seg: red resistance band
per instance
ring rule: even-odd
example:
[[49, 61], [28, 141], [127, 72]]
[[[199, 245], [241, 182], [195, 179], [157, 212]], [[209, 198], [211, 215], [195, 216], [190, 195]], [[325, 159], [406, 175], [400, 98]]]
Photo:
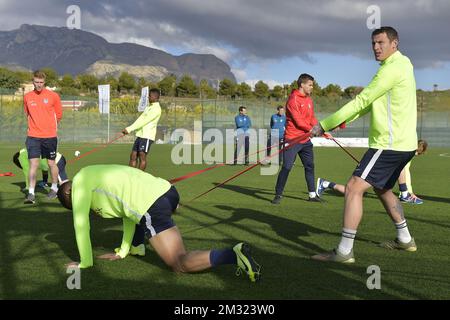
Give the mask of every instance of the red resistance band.
[[119, 136], [108, 142], [104, 145], [97, 147], [87, 152], [86, 152], [79, 156], [68, 161], [67, 160], [67, 164], [71, 164], [83, 158], [88, 155], [98, 151], [108, 146], [119, 139], [125, 136], [124, 134], [120, 134]]
[[11, 172], [3, 172], [5, 173], [0, 173], [0, 177], [3, 176], [14, 176], [16, 175]]
[[[217, 188], [223, 185], [248, 171], [261, 164], [260, 160], [258, 162], [247, 168], [241, 171], [229, 178], [215, 186], [206, 191], [190, 200], [189, 203], [207, 194]], [[294, 143], [302, 140], [306, 137], [310, 135], [310, 131], [298, 137], [293, 140], [289, 141], [289, 145], [284, 147], [280, 150], [263, 159], [264, 160], [271, 158], [278, 155], [281, 152], [283, 152], [296, 144]]]

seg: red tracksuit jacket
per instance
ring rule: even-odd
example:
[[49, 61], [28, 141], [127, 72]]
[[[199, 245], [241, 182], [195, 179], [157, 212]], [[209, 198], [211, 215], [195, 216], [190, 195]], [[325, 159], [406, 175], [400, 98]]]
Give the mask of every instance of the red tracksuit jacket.
[[24, 111], [28, 120], [28, 131], [27, 135], [30, 137], [41, 138], [50, 138], [57, 137], [57, 126], [62, 117], [62, 108], [60, 98], [58, 94], [50, 90], [44, 88], [40, 93], [34, 90], [28, 93], [24, 97]]
[[[311, 97], [307, 96], [303, 94], [297, 89], [292, 91], [286, 104], [286, 120], [285, 141], [289, 142], [289, 140], [292, 140], [310, 131], [314, 125], [316, 125], [318, 122], [314, 114], [314, 106]], [[303, 139], [295, 142], [298, 143], [305, 143], [310, 140], [309, 135]]]

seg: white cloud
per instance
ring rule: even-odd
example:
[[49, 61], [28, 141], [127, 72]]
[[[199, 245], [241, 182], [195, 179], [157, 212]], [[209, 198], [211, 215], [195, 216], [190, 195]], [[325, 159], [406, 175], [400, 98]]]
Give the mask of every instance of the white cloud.
[[[267, 60], [299, 57], [307, 61], [311, 58], [311, 53], [350, 54], [358, 57], [371, 58], [370, 45], [370, 30], [366, 28], [367, 6], [375, 4], [381, 8], [381, 24], [395, 26], [400, 32], [401, 47], [406, 49], [416, 68], [428, 67], [450, 61], [450, 43], [448, 37], [450, 14], [450, 0], [362, 0], [357, 2], [349, 0], [317, 0], [313, 4], [305, 0], [284, 0], [280, 3], [267, 0], [209, 0], [152, 0], [151, 5], [141, 0], [120, 1], [116, 0], [100, 0], [96, 1], [80, 1], [79, 5], [82, 11], [82, 29], [94, 32], [114, 42], [132, 41], [158, 48], [173, 48], [200, 53], [210, 53], [241, 69], [249, 61], [259, 63]], [[22, 23], [64, 26], [67, 15], [64, 10], [73, 0], [54, 1], [46, 0], [35, 1], [27, 0], [0, 0], [1, 15], [0, 28], [4, 30], [16, 28]]]
[[238, 83], [243, 82], [247, 79], [247, 72], [243, 69], [232, 68], [231, 70], [232, 72], [235, 76]]

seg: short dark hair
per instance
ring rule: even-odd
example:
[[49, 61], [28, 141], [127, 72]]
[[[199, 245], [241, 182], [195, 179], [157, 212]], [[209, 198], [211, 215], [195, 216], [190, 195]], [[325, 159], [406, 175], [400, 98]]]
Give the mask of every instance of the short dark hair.
[[383, 26], [379, 28], [374, 30], [372, 33], [372, 37], [373, 37], [379, 34], [386, 33], [387, 36], [391, 42], [395, 40], [399, 41], [399, 37], [397, 32], [393, 27], [387, 26]]
[[58, 201], [59, 200], [62, 206], [69, 210], [72, 210], [72, 200], [71, 196], [72, 186], [72, 182], [69, 180], [60, 185], [57, 192]]
[[304, 73], [300, 75], [297, 81], [298, 87], [299, 85], [299, 88], [301, 83], [305, 83], [310, 80], [313, 81], [314, 81], [314, 77], [313, 77], [310, 75], [306, 73]]
[[247, 108], [244, 106], [240, 106], [239, 108], [239, 112]]
[[22, 167], [19, 160], [20, 153], [18, 152], [14, 154], [13, 159], [14, 164], [21, 169], [22, 169]]
[[284, 106], [280, 105], [277, 107], [278, 112], [280, 109], [284, 109]]
[[160, 90], [157, 88], [152, 88], [152, 90], [151, 88], [149, 92], [150, 94], [154, 93], [152, 94], [157, 94], [158, 99], [160, 95]]

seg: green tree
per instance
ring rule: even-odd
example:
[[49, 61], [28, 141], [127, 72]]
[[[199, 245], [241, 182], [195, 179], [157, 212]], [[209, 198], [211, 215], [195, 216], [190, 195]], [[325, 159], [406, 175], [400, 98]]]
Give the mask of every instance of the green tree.
[[79, 89], [78, 89], [74, 87], [60, 87], [58, 91], [58, 93], [62, 96], [75, 96], [79, 95], [80, 92]]
[[129, 92], [128, 91], [135, 89], [136, 85], [136, 83], [134, 77], [130, 74], [126, 72], [122, 72], [119, 77], [118, 82], [118, 88], [119, 92], [125, 91]]
[[118, 91], [119, 83], [117, 79], [113, 76], [112, 75], [108, 75], [107, 77], [100, 80], [99, 79], [99, 84], [109, 84], [110, 86], [110, 92], [113, 93]]
[[246, 99], [251, 98], [253, 95], [251, 87], [247, 83], [243, 82], [238, 85], [237, 84], [236, 92], [239, 97]]
[[313, 87], [313, 95], [316, 96], [323, 96], [323, 91], [319, 84], [314, 80]]
[[176, 88], [176, 95], [179, 97], [194, 97], [198, 96], [198, 88], [194, 81], [193, 80], [189, 75], [184, 75], [180, 80], [177, 85]]
[[269, 96], [269, 86], [261, 80], [255, 84], [255, 86], [254, 93], [256, 97], [261, 99], [270, 97]]
[[147, 80], [143, 77], [141, 77], [137, 80], [136, 84], [136, 88], [139, 92], [143, 87], [149, 86]]
[[219, 87], [219, 95], [223, 96], [227, 96], [231, 97], [235, 95], [236, 93], [236, 85], [232, 80], [228, 79], [224, 79], [220, 82]]
[[162, 96], [175, 96], [176, 76], [172, 74], [168, 76], [167, 76], [160, 81], [158, 83], [158, 87], [160, 88]]
[[298, 84], [297, 80], [294, 80], [290, 85], [290, 91], [300, 88], [298, 86]]
[[72, 76], [71, 74], [65, 74], [59, 82], [59, 86], [62, 88], [73, 88], [75, 85], [75, 81]]
[[19, 77], [13, 72], [9, 70], [4, 68], [0, 68], [0, 88], [4, 88], [13, 90], [17, 90], [20, 86], [21, 85], [21, 81]]
[[201, 79], [199, 86], [200, 94], [202, 98], [213, 99], [214, 99], [217, 97], [217, 93], [215, 89], [210, 86], [207, 80], [203, 79], [202, 81]]
[[46, 68], [41, 68], [40, 71], [44, 72], [46, 76], [45, 85], [49, 87], [54, 87], [58, 85], [58, 77], [59, 79], [57, 72], [53, 69], [49, 67], [44, 67]]
[[364, 89], [363, 87], [353, 86], [348, 86], [344, 91], [344, 96], [348, 98], [352, 99], [357, 95]]
[[33, 77], [32, 72], [28, 71], [16, 71], [15, 73], [18, 78], [20, 79], [21, 83], [28, 83], [32, 81]]
[[279, 85], [277, 85], [271, 90], [270, 95], [270, 96], [278, 100], [282, 98], [283, 98], [284, 92], [283, 93], [284, 89]]
[[89, 74], [82, 74], [77, 77], [80, 84], [80, 88], [83, 90], [87, 90], [88, 92], [95, 91], [99, 88], [98, 87], [99, 82], [97, 78], [93, 75]]
[[288, 84], [284, 84], [283, 87], [283, 98], [286, 99], [288, 98], [292, 90], [291, 89], [290, 85]]
[[324, 96], [326, 96], [332, 98], [341, 97], [343, 93], [341, 88], [339, 85], [335, 84], [328, 84], [322, 91]]

